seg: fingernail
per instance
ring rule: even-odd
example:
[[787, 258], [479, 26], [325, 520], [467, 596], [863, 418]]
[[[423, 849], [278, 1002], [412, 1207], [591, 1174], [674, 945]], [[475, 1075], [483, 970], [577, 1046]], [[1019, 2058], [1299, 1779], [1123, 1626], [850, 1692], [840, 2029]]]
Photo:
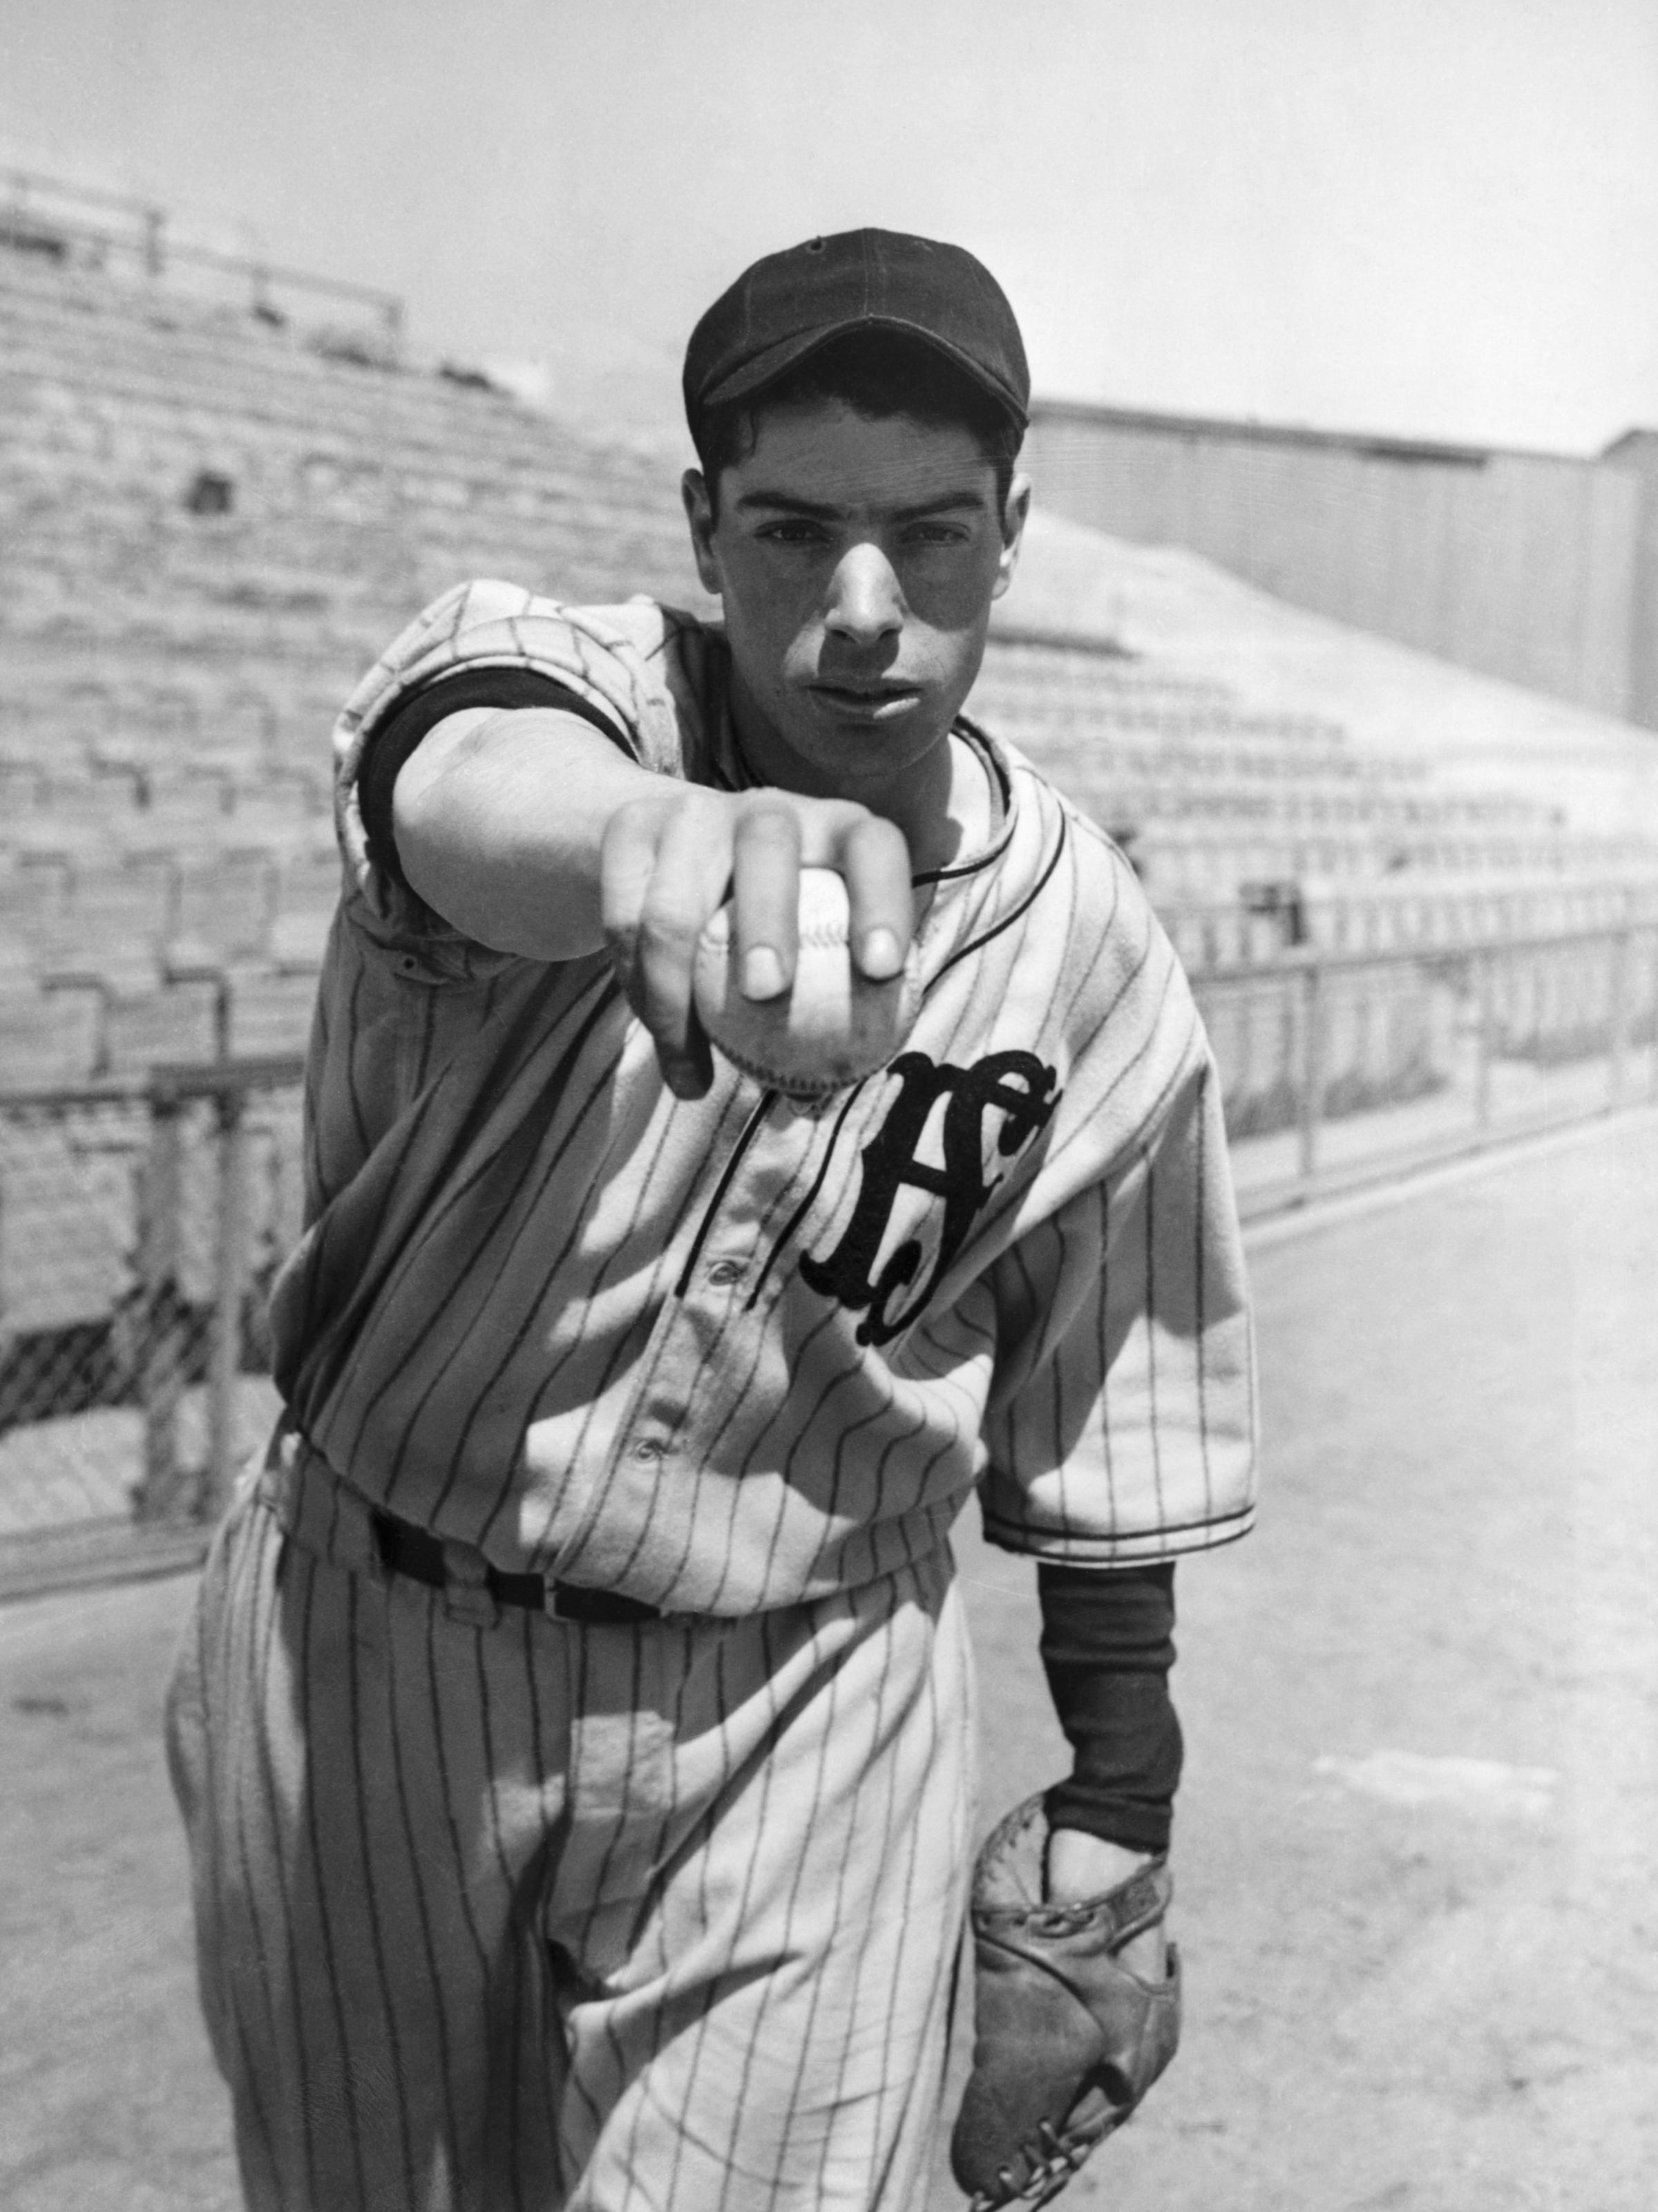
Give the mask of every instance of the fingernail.
[[902, 964], [902, 956], [897, 939], [892, 930], [879, 926], [867, 933], [863, 941], [862, 966], [865, 974], [872, 977], [886, 977], [896, 973]]
[[768, 1000], [781, 994], [785, 988], [785, 977], [780, 957], [774, 950], [768, 946], [756, 946], [747, 953], [744, 970], [744, 995], [752, 1000]]

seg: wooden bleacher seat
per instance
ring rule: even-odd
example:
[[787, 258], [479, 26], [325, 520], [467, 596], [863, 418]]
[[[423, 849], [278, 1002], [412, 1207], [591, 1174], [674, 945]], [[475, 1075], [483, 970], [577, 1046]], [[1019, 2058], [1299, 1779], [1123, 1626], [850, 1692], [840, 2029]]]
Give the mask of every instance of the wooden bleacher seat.
[[0, 751], [0, 835], [19, 816], [33, 813], [44, 780], [43, 772], [33, 761], [6, 757]]
[[98, 990], [90, 987], [45, 991], [33, 988], [0, 992], [0, 1092], [84, 1084], [94, 1075], [101, 1045], [102, 1000]]
[[268, 940], [270, 963], [282, 972], [314, 975], [322, 964], [333, 919], [315, 912], [279, 914], [272, 922]]
[[219, 1057], [221, 1041], [221, 992], [216, 981], [197, 978], [167, 981], [159, 987], [133, 994], [110, 994], [104, 1009], [101, 1073], [118, 1076], [140, 1073], [157, 1063], [210, 1061]]
[[145, 811], [154, 822], [176, 830], [181, 841], [199, 829], [213, 833], [223, 824], [230, 809], [231, 781], [222, 773], [197, 766], [177, 765], [156, 772], [145, 779]]
[[38, 977], [33, 955], [27, 942], [21, 937], [8, 933], [0, 935], [0, 995], [15, 996], [27, 993], [36, 988]]
[[234, 969], [227, 979], [224, 1036], [227, 1051], [233, 1056], [270, 1056], [306, 1051], [318, 991], [315, 970], [264, 969]]
[[185, 855], [177, 863], [177, 903], [173, 923], [179, 939], [207, 948], [225, 963], [262, 957], [268, 951], [276, 880], [270, 855], [262, 850], [243, 848], [228, 851]]
[[298, 854], [283, 861], [277, 875], [276, 911], [278, 917], [309, 917], [326, 923], [331, 921], [342, 890], [342, 864], [332, 840], [331, 832], [327, 848]]
[[172, 932], [175, 891], [173, 865], [170, 857], [108, 860], [82, 854], [75, 866], [67, 900], [38, 932], [28, 932], [43, 976], [51, 981], [85, 980], [131, 993], [154, 987], [159, 981], [160, 951]]
[[33, 945], [41, 931], [51, 928], [67, 905], [72, 866], [66, 855], [53, 854], [39, 857], [11, 854], [0, 855], [0, 933]]
[[299, 843], [313, 823], [327, 818], [327, 780], [325, 773], [315, 786], [308, 780], [289, 772], [262, 773], [256, 780], [238, 781], [232, 793], [230, 824], [238, 842], [279, 851]]

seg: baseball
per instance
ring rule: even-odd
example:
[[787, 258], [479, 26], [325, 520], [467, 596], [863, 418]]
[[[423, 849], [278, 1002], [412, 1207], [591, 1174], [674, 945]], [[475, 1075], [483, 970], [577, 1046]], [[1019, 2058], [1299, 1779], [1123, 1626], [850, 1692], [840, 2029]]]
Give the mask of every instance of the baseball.
[[843, 878], [832, 870], [808, 866], [801, 871], [796, 970], [791, 990], [768, 1001], [750, 1001], [741, 992], [732, 911], [729, 901], [708, 921], [698, 943], [694, 978], [695, 1009], [709, 1037], [729, 1060], [762, 1084], [795, 1096], [819, 1097], [859, 1082], [887, 1064], [902, 1049], [920, 1006], [919, 955], [913, 942], [901, 973], [886, 981], [871, 981], [854, 968], [849, 950], [849, 904]]

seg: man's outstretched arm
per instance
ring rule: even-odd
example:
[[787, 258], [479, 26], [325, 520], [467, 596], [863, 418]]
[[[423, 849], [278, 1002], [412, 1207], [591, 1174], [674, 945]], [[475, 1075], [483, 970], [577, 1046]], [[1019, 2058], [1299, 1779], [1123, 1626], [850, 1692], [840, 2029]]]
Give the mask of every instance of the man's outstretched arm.
[[392, 819], [399, 864], [410, 888], [452, 927], [490, 948], [544, 962], [567, 961], [610, 947], [634, 1008], [653, 1037], [665, 1079], [679, 1096], [701, 1096], [713, 1077], [709, 1048], [692, 1011], [692, 974], [696, 938], [728, 894], [733, 897], [746, 995], [758, 1001], [780, 995], [793, 981], [800, 867], [834, 867], [848, 884], [855, 959], [865, 975], [882, 980], [902, 968], [914, 923], [908, 848], [898, 828], [851, 800], [812, 798], [775, 789], [729, 794], [644, 770], [581, 718], [551, 708], [461, 711], [434, 725], [397, 773]]

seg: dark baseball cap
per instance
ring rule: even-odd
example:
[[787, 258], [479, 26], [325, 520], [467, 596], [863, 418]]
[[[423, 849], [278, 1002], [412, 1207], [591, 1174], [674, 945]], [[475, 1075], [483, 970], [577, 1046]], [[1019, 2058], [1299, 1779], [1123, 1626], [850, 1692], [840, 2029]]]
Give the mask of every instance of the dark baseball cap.
[[755, 396], [835, 338], [853, 331], [889, 330], [921, 339], [957, 366], [1023, 428], [1028, 422], [1029, 377], [1021, 336], [1011, 304], [990, 272], [970, 252], [953, 245], [874, 228], [865, 228], [812, 240], [756, 261], [704, 313], [689, 337], [683, 377], [684, 404], [694, 435], [709, 409]]

